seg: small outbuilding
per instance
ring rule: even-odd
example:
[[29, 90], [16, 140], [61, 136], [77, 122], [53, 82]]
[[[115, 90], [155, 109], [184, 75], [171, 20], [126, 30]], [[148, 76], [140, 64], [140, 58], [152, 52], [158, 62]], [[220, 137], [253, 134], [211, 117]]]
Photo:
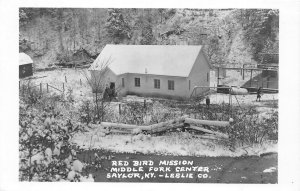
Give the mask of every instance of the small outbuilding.
[[[93, 82], [102, 81], [102, 86], [106, 87], [115, 88], [117, 93], [121, 95], [133, 94], [134, 95], [159, 97], [181, 99], [186, 99], [190, 98], [191, 94], [196, 94], [193, 90], [195, 86], [209, 86], [210, 82], [210, 64], [203, 50], [203, 46], [175, 45], [106, 45], [98, 57], [94, 62], [89, 69], [91, 76]], [[201, 94], [209, 89], [207, 87], [202, 89], [197, 89], [197, 94]]]
[[34, 75], [33, 74], [33, 62], [31, 58], [27, 54], [23, 53], [19, 53], [19, 78], [24, 78], [30, 76]]

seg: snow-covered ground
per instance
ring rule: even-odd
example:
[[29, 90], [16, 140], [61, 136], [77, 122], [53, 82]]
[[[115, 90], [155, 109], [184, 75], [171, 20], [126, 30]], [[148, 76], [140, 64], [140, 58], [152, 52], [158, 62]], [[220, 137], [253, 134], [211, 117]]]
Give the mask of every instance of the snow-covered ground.
[[[165, 136], [155, 136], [151, 137], [143, 135], [139, 135], [139, 137], [127, 135], [104, 135], [98, 132], [98, 129], [93, 129], [88, 132], [78, 134], [71, 140], [83, 148], [97, 148], [106, 149], [119, 152], [128, 152], [132, 153], [136, 152], [149, 153], [157, 153], [177, 155], [216, 156], [228, 156], [255, 155], [268, 152], [277, 152], [277, 143], [266, 143], [262, 145], [256, 145], [246, 148], [236, 148], [235, 152], [230, 151], [224, 144], [219, 144], [213, 141], [196, 138], [194, 138], [192, 134], [185, 132], [175, 132]], [[88, 75], [87, 70], [65, 69], [61, 70], [41, 72], [35, 74], [36, 79], [31, 81], [36, 84], [43, 83], [43, 91], [46, 91], [46, 83], [62, 90], [62, 85], [64, 82], [65, 92], [72, 89], [72, 94], [77, 105], [83, 100], [92, 99], [92, 94], [91, 89], [87, 83], [85, 75]], [[254, 106], [260, 112], [260, 116], [268, 117], [272, 111], [277, 110], [276, 106], [278, 103], [278, 94], [263, 94], [261, 102], [256, 102], [256, 95], [240, 95], [232, 96], [232, 103], [236, 106], [240, 105], [241, 107]], [[229, 96], [226, 94], [210, 94], [211, 104], [229, 103]], [[156, 103], [155, 99], [151, 98], [146, 98], [134, 96], [128, 96], [122, 99], [126, 102], [134, 101], [143, 102], [145, 99], [147, 103]], [[111, 108], [117, 116], [118, 114], [118, 104], [121, 102], [111, 103]], [[214, 83], [215, 76], [211, 75], [211, 82]], [[52, 87], [49, 92], [56, 92]], [[236, 79], [233, 76], [233, 83]]]
[[[33, 79], [29, 80], [32, 84], [38, 85], [42, 82], [42, 90], [43, 92], [47, 92], [47, 82], [49, 86], [48, 90], [50, 94], [61, 94], [63, 93], [53, 88], [56, 88], [62, 91], [64, 85], [64, 94], [66, 95], [70, 93], [71, 90], [72, 92], [71, 94], [75, 101], [78, 101], [86, 99], [92, 99], [92, 93], [91, 88], [87, 81], [86, 77], [90, 78], [89, 73], [87, 69], [58, 69], [56, 70], [50, 71], [46, 71], [38, 72], [34, 74]], [[20, 83], [25, 84], [29, 82], [26, 80], [24, 80]]]
[[128, 135], [105, 135], [96, 128], [89, 132], [75, 135], [76, 136], [71, 140], [79, 146], [84, 149], [105, 149], [116, 152], [123, 152], [134, 153], [138, 152], [146, 154], [154, 153], [159, 154], [167, 155], [190, 156], [210, 156], [214, 157], [219, 156], [228, 156], [235, 157], [245, 155], [259, 155], [264, 153], [273, 152], [277, 152], [277, 144], [269, 142], [262, 145], [254, 145], [250, 147], [241, 147], [237, 148], [234, 152], [230, 151], [227, 147], [210, 140], [201, 139], [193, 137], [193, 135], [187, 132], [174, 132], [164, 136], [159, 136], [139, 135], [134, 136]]

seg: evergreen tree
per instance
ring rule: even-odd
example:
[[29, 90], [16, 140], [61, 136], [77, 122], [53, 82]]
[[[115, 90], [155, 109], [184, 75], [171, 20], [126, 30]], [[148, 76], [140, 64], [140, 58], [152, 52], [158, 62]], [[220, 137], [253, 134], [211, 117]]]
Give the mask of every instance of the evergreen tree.
[[144, 45], [148, 45], [153, 44], [154, 38], [152, 27], [152, 23], [151, 16], [147, 15], [147, 16], [144, 20], [143, 18], [144, 22], [142, 24], [142, 31], [140, 44]]
[[124, 18], [122, 13], [120, 9], [109, 9], [108, 12], [108, 17], [107, 22], [105, 27], [108, 35], [115, 43], [118, 43], [125, 39], [130, 39], [131, 37], [131, 29], [128, 23]]

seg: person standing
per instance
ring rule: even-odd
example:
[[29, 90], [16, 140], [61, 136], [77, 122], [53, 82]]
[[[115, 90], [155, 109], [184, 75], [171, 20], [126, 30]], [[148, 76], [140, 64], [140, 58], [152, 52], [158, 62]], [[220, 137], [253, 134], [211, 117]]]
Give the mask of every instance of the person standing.
[[210, 99], [208, 95], [206, 98], [206, 106], [209, 110], [210, 104]]
[[106, 87], [104, 91], [103, 97], [104, 101], [108, 101], [109, 99], [109, 88], [107, 84], [106, 83]]
[[257, 91], [257, 95], [256, 102], [258, 99], [260, 103], [261, 97], [261, 87], [259, 87], [259, 89]]

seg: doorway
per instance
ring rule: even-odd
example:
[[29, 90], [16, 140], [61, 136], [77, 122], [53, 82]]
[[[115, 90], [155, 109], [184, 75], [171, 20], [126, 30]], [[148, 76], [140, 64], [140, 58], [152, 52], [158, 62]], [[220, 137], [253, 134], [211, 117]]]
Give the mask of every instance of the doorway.
[[114, 82], [110, 82], [110, 89], [115, 89], [115, 83]]

